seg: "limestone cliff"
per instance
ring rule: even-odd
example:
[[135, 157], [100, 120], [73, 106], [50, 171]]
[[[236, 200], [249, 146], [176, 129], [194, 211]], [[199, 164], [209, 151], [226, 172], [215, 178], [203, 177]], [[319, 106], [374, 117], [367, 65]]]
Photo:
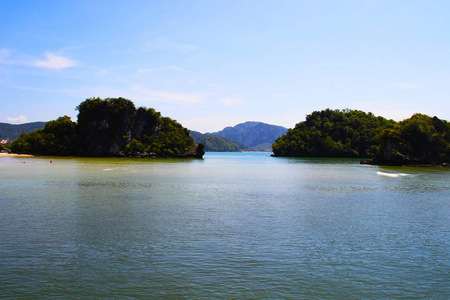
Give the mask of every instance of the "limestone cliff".
[[161, 117], [160, 113], [152, 109], [141, 108], [136, 109], [132, 101], [122, 98], [89, 98], [76, 107], [79, 112], [77, 123], [73, 122], [66, 116], [47, 123], [44, 129], [40, 129], [29, 134], [24, 133], [12, 143], [11, 150], [17, 153], [24, 153], [40, 155], [100, 156], [164, 157], [190, 157], [201, 158], [205, 152], [203, 144], [197, 146], [190, 135], [190, 131], [174, 120], [167, 117]]

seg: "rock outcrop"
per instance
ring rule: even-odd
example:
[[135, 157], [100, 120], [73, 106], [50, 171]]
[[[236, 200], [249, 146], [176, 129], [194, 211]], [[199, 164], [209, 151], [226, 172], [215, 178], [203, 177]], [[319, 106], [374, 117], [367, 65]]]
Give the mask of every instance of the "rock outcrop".
[[78, 113], [78, 123], [73, 122], [66, 116], [59, 118], [46, 124], [44, 129], [40, 129], [29, 134], [23, 134], [11, 144], [11, 150], [20, 153], [40, 155], [91, 156], [170, 157], [185, 158], [189, 157], [201, 158], [205, 152], [203, 144], [196, 145], [190, 135], [190, 131], [174, 120], [167, 117], [161, 117], [160, 113], [152, 109], [141, 108], [137, 109], [131, 101], [123, 98], [110, 98], [104, 99], [92, 98], [84, 101], [77, 107]]

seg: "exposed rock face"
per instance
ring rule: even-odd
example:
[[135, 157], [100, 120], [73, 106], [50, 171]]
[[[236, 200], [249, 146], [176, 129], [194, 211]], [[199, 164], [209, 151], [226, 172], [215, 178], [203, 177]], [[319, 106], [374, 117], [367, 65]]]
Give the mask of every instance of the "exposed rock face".
[[151, 109], [147, 110], [141, 107], [137, 111], [136, 118], [135, 116], [133, 127], [132, 137], [141, 136], [151, 133], [156, 134], [161, 128], [159, 123], [158, 125], [158, 118], [160, 117], [160, 113], [158, 113]]
[[80, 139], [82, 153], [97, 156], [106, 156], [117, 155], [125, 146], [128, 142], [128, 138], [132, 135], [132, 125], [136, 114], [136, 110], [132, 102], [122, 98], [118, 98], [118, 103], [120, 100], [121, 109], [115, 109], [116, 107], [105, 101], [94, 103], [89, 107], [83, 108], [79, 108], [80, 112], [78, 116], [78, 135]]
[[242, 143], [246, 145], [251, 148], [257, 147], [262, 144], [268, 145], [268, 149], [271, 149], [271, 144], [275, 142], [276, 138], [286, 133], [288, 129], [281, 126], [272, 125], [260, 122], [253, 122], [249, 121], [244, 123], [239, 124], [233, 127], [227, 127], [220, 131], [211, 134], [217, 135], [231, 139]]
[[141, 108], [137, 109], [131, 101], [123, 98], [110, 98], [103, 100], [99, 98], [92, 98], [85, 101], [76, 108], [79, 110], [78, 123], [79, 154], [86, 156], [124, 156], [147, 157], [202, 157], [204, 153], [204, 147], [195, 147], [194, 140], [189, 135], [189, 131], [174, 120], [166, 117], [161, 117], [160, 113], [152, 109]]

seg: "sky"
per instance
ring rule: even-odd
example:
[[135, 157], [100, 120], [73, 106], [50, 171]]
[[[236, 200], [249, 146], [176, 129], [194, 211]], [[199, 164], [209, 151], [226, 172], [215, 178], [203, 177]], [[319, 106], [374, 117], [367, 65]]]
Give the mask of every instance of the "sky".
[[202, 132], [212, 132], [247, 121], [258, 121], [291, 128], [312, 112], [325, 109], [356, 109], [399, 121], [419, 112], [450, 121], [450, 1], [380, 0], [306, 0], [302, 1], [228, 0], [142, 0], [117, 1], [113, 0], [38, 0], [0, 0], [0, 122], [17, 124], [38, 121], [49, 121], [68, 114], [76, 122], [77, 116], [76, 106], [86, 99], [94, 97], [109, 98], [124, 97], [134, 102], [135, 106], [153, 108], [164, 116], [174, 119], [189, 129]]

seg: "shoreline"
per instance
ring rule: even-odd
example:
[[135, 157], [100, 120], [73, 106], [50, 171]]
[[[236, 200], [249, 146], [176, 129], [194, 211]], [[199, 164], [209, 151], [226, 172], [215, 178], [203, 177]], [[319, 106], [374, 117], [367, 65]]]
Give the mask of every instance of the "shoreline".
[[25, 154], [21, 154], [5, 153], [0, 153], [0, 157], [34, 157], [33, 155]]

